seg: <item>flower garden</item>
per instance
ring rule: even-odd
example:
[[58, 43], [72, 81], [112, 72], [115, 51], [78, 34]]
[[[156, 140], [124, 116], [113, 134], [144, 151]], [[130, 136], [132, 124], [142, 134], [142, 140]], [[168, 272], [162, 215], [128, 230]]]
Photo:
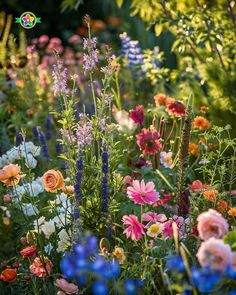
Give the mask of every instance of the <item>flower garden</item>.
[[[234, 1], [181, 1], [133, 0], [129, 2], [114, 0], [117, 12], [129, 8], [133, 17], [137, 17], [156, 39], [174, 38], [170, 54], [174, 54], [177, 61], [174, 68], [168, 67], [166, 51], [157, 46], [145, 48], [120, 26], [120, 20], [114, 17], [110, 19], [108, 28], [101, 28], [102, 22], [84, 14], [80, 30], [63, 41], [56, 36], [40, 35], [36, 38], [27, 38], [26, 30], [21, 30], [16, 37], [11, 32], [13, 16], [0, 12], [0, 243], [0, 295], [29, 294], [35, 295], [124, 294], [196, 295], [201, 294], [236, 295], [236, 120], [235, 65], [236, 13]], [[118, 42], [100, 41], [101, 34], [107, 34], [114, 25]], [[69, 5], [83, 5], [79, 2], [71, 1]], [[70, 1], [63, 1], [65, 10]]]

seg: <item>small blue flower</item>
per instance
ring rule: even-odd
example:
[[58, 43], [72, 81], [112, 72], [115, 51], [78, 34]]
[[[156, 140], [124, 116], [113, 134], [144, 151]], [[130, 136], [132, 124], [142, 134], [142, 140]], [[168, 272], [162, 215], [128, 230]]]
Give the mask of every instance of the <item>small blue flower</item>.
[[167, 256], [166, 258], [167, 262], [166, 266], [167, 270], [172, 270], [182, 272], [186, 271], [185, 270], [185, 266], [183, 260], [181, 256]]
[[106, 264], [106, 268], [105, 266], [104, 269], [103, 273], [101, 273], [102, 277], [106, 280], [110, 280], [110, 279], [118, 277], [120, 273], [120, 267], [119, 262], [115, 260], [116, 261], [111, 262], [107, 262]]
[[66, 278], [73, 278], [75, 274], [75, 270], [73, 262], [73, 256], [70, 254], [65, 254], [61, 261], [60, 262], [60, 268], [62, 272]]
[[227, 276], [232, 279], [236, 279], [236, 272], [232, 266], [233, 265], [228, 265], [226, 269], [226, 276]]
[[228, 295], [236, 295], [236, 290], [231, 290], [233, 291], [230, 291]]
[[94, 295], [107, 295], [109, 292], [108, 286], [104, 283], [101, 281], [96, 281], [92, 286], [92, 290]]
[[198, 289], [200, 292], [205, 293], [213, 291], [217, 284], [221, 279], [222, 278], [222, 274], [218, 271], [212, 271], [208, 268], [199, 269], [199, 268], [194, 267], [192, 268], [191, 269], [191, 275], [193, 283]]
[[86, 250], [89, 255], [89, 256], [94, 255], [98, 252], [98, 238], [94, 236], [88, 236], [88, 238], [87, 236], [85, 240], [86, 242]]

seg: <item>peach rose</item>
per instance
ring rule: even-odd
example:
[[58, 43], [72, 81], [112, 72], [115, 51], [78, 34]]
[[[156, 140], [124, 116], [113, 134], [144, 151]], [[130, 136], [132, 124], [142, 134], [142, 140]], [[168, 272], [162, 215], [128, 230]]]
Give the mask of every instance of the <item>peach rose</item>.
[[230, 246], [224, 243], [223, 240], [212, 237], [208, 240], [202, 243], [196, 255], [201, 266], [210, 266], [212, 270], [216, 270], [225, 271], [227, 265], [231, 264], [233, 258]]
[[75, 285], [75, 284], [67, 282], [65, 279], [57, 279], [55, 283], [55, 286], [59, 288], [67, 294], [77, 294], [78, 292], [78, 286]]
[[43, 174], [42, 180], [45, 190], [49, 192], [55, 192], [60, 189], [61, 189], [65, 186], [64, 182], [64, 178], [62, 174], [59, 170], [50, 170]]
[[42, 260], [38, 257], [37, 256], [34, 260], [34, 261], [30, 266], [29, 268], [32, 274], [33, 273], [35, 276], [40, 277], [44, 277], [50, 274], [52, 269], [53, 264], [52, 263], [47, 257], [44, 257], [44, 261], [42, 263]]
[[4, 166], [3, 169], [0, 170], [0, 181], [4, 183], [7, 186], [16, 186], [19, 182], [22, 176], [24, 175], [20, 175], [21, 171], [21, 169], [19, 165], [11, 164]]
[[74, 187], [72, 186], [64, 186], [62, 189], [62, 191], [66, 194], [74, 194]]
[[224, 219], [222, 215], [215, 210], [211, 209], [210, 209], [206, 212], [204, 212], [199, 215], [197, 219], [198, 223], [197, 227], [199, 234], [200, 238], [203, 240], [207, 240], [212, 237], [219, 238], [221, 238], [228, 233], [228, 224], [226, 220], [227, 219]]

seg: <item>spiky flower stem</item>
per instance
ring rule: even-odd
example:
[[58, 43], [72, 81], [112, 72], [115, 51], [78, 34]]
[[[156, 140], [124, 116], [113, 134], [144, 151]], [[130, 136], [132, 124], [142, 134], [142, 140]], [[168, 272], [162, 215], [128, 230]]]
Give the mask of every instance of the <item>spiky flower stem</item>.
[[191, 128], [192, 118], [192, 108], [189, 102], [188, 105], [186, 109], [186, 113], [184, 121], [184, 123], [181, 136], [180, 146], [178, 160], [178, 166], [179, 182], [177, 195], [178, 213], [181, 217], [184, 213], [184, 198], [182, 197], [184, 186], [185, 180], [185, 176], [186, 168], [188, 164], [188, 150], [190, 139]]

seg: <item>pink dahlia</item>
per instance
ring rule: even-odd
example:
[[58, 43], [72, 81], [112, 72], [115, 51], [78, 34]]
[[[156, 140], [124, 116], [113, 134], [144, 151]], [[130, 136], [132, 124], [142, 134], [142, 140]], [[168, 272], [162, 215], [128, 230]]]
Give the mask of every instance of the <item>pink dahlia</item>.
[[144, 205], [145, 203], [148, 204], [152, 204], [159, 200], [160, 196], [158, 192], [156, 192], [154, 183], [152, 182], [147, 182], [146, 185], [143, 179], [140, 184], [139, 180], [135, 180], [131, 183], [133, 184], [127, 188], [127, 193], [129, 198], [137, 204]]
[[233, 258], [230, 246], [224, 243], [223, 240], [214, 238], [215, 237], [211, 237], [210, 239], [202, 243], [196, 255], [198, 259], [201, 266], [210, 266], [212, 270], [216, 270], [225, 271], [225, 270], [227, 266], [228, 265], [232, 264], [233, 260]]
[[162, 147], [161, 143], [160, 142], [160, 136], [159, 132], [155, 130], [151, 130], [144, 128], [143, 128], [140, 133], [136, 135], [137, 143], [143, 154], [149, 155], [153, 155], [158, 153], [161, 151]]
[[170, 116], [171, 115], [178, 117], [181, 117], [185, 115], [185, 107], [182, 103], [178, 101], [173, 101], [175, 102], [172, 102], [168, 104], [167, 105], [166, 110]]
[[181, 216], [174, 215], [172, 218], [164, 223], [163, 235], [165, 238], [168, 237], [172, 238], [173, 236], [173, 223], [175, 222], [177, 226], [179, 238], [183, 236], [185, 232], [185, 228], [186, 226], [184, 218]]
[[122, 217], [123, 224], [129, 226], [124, 230], [124, 234], [125, 232], [127, 238], [131, 237], [132, 240], [137, 240], [141, 239], [144, 234], [144, 226], [139, 222], [137, 217], [134, 215], [126, 215]]
[[141, 126], [142, 124], [143, 126], [144, 120], [144, 116], [143, 107], [144, 106], [140, 105], [135, 108], [137, 109], [130, 110], [130, 117], [136, 124]]
[[219, 238], [221, 238], [228, 233], [228, 224], [226, 219], [219, 213], [215, 210], [214, 209], [210, 209], [206, 212], [204, 212], [199, 215], [197, 219], [198, 223], [198, 229], [199, 235], [202, 240], [207, 240], [212, 237]]

